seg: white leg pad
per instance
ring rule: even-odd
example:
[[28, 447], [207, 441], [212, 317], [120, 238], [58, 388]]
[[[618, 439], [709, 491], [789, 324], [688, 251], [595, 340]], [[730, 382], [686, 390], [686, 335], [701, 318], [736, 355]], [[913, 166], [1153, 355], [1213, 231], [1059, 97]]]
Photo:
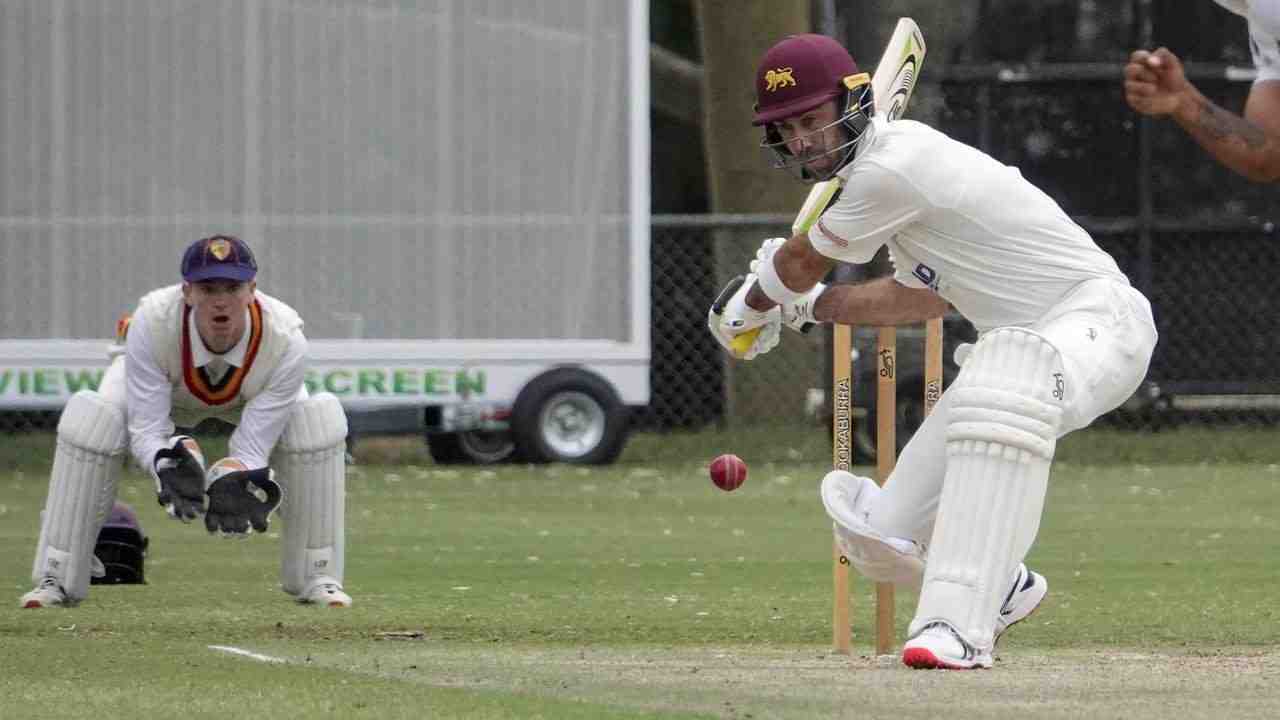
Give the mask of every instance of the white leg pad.
[[991, 651], [997, 614], [1008, 590], [1009, 578], [1028, 551], [1038, 531], [1057, 434], [1062, 421], [1065, 380], [1062, 360], [1057, 350], [1039, 334], [1019, 328], [1000, 328], [985, 335], [972, 352], [951, 390], [952, 400], [947, 429], [947, 467], [918, 608], [908, 633], [913, 637], [931, 622], [945, 621], [978, 651]]
[[837, 470], [827, 474], [821, 484], [821, 498], [828, 514], [832, 519], [837, 540], [841, 550], [852, 566], [865, 577], [876, 582], [888, 582], [913, 590], [920, 588], [925, 565], [923, 548], [911, 540], [885, 536], [869, 524], [868, 519], [872, 507], [880, 492], [880, 487], [870, 478], [857, 476], [845, 471]]
[[117, 482], [123, 462], [121, 457], [127, 447], [127, 430], [122, 412], [94, 391], [79, 391], [69, 399], [61, 415], [57, 430], [57, 443], [46, 504], [41, 514], [41, 528], [32, 573], [32, 581], [37, 584], [47, 575], [56, 578], [70, 600], [77, 601], [86, 598], [89, 587], [96, 536], [115, 499]]
[[320, 393], [297, 404], [281, 438], [277, 455], [278, 479], [283, 487], [283, 499], [279, 512], [284, 524], [282, 548], [281, 581], [284, 591], [299, 596], [318, 578], [328, 578], [341, 585], [344, 574], [345, 480], [345, 441], [348, 429], [345, 414], [338, 399], [330, 393]]

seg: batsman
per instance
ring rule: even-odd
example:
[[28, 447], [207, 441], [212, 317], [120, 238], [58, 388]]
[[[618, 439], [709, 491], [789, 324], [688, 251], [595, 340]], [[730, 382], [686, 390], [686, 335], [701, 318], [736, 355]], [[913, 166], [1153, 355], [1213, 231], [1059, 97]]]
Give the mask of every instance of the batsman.
[[[86, 598], [94, 570], [94, 542], [115, 498], [126, 451], [154, 481], [158, 500], [169, 516], [187, 523], [202, 517], [207, 532], [237, 539], [266, 531], [277, 508], [283, 517], [281, 583], [284, 591], [303, 603], [344, 608], [353, 602], [343, 588], [346, 416], [337, 398], [326, 392], [310, 397], [303, 383], [307, 345], [301, 317], [285, 303], [256, 289], [257, 263], [248, 245], [235, 236], [219, 235], [191, 242], [180, 261], [181, 282], [148, 293], [118, 329], [118, 341], [109, 354], [113, 358], [97, 390], [80, 390], [69, 399], [58, 422], [56, 449], [32, 573], [35, 588], [21, 597], [21, 608], [74, 605]], [[226, 457], [207, 465], [198, 442], [175, 428], [194, 428], [208, 419], [233, 424]]]
[[[1057, 439], [1115, 408], [1132, 395], [1144, 378], [1157, 338], [1150, 305], [1103, 250], [1048, 196], [1007, 165], [920, 122], [888, 119], [876, 111], [870, 81], [839, 42], [817, 34], [787, 37], [766, 52], [756, 73], [756, 125], [764, 129], [763, 143], [781, 167], [808, 183], [836, 178], [844, 188], [807, 232], [763, 242], [746, 283], [714, 304], [707, 320], [712, 334], [735, 357], [750, 360], [777, 345], [783, 324], [796, 329], [815, 322], [867, 326], [910, 324], [957, 311], [977, 326], [979, 338], [956, 352], [961, 371], [905, 447], [886, 485], [836, 470], [821, 480], [821, 498], [850, 564], [869, 579], [920, 592], [901, 658], [910, 668], [991, 668], [995, 643], [1003, 631], [1031, 613], [1045, 597], [1048, 582], [1023, 564], [1038, 531]], [[867, 263], [882, 246], [888, 246], [894, 274], [857, 284], [824, 285], [821, 281], [837, 263]]]

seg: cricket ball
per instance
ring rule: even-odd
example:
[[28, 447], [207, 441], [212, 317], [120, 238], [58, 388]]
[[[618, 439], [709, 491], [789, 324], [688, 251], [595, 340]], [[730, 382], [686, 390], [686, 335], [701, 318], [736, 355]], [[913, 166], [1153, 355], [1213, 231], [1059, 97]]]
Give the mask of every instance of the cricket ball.
[[723, 491], [733, 491], [743, 484], [747, 476], [747, 464], [735, 454], [722, 454], [714, 459], [709, 466], [709, 472], [712, 482]]

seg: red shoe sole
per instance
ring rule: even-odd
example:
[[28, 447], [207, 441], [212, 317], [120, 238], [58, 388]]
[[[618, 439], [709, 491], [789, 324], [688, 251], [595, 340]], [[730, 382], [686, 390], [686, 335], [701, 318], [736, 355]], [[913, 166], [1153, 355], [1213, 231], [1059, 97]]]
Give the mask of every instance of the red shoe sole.
[[926, 648], [909, 648], [904, 650], [902, 658], [904, 665], [916, 669], [972, 670], [977, 669], [986, 669], [979, 665], [965, 666], [950, 664], [943, 661]]

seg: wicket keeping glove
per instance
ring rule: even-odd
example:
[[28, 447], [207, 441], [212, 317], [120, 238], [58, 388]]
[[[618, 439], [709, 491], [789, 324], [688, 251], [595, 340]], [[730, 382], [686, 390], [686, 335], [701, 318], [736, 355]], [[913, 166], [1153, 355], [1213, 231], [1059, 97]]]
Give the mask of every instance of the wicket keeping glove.
[[154, 457], [154, 470], [158, 502], [170, 516], [188, 523], [204, 512], [204, 493], [205, 473], [198, 460], [183, 444], [185, 437], [178, 437], [172, 447], [159, 450]]
[[232, 470], [228, 468], [215, 466], [209, 473], [213, 479], [208, 488], [209, 505], [205, 518], [206, 529], [210, 532], [232, 537], [246, 537], [254, 531], [262, 533], [267, 531], [271, 514], [278, 508], [282, 499], [282, 488], [273, 478], [273, 471], [266, 467], [254, 470]]

